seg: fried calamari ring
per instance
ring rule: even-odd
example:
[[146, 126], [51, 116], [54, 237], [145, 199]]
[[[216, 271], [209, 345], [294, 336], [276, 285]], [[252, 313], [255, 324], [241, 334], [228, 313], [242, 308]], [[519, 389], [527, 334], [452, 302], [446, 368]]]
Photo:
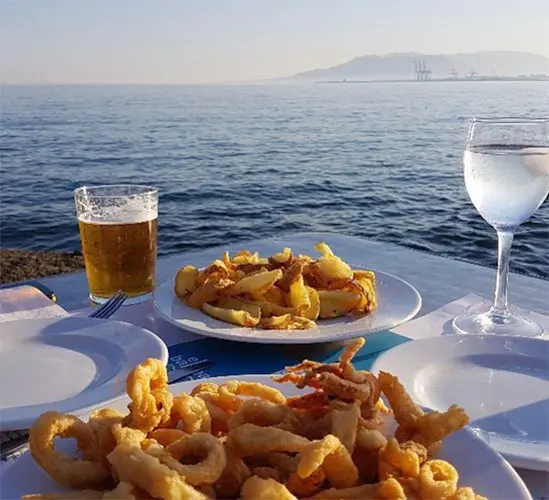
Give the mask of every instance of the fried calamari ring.
[[298, 452], [304, 449], [309, 442], [307, 438], [301, 436], [282, 429], [270, 427], [262, 427], [251, 424], [242, 424], [244, 425], [230, 431], [228, 437], [228, 441], [238, 455], [242, 457], [247, 456], [274, 451], [291, 452]]
[[[186, 436], [164, 448], [158, 445], [148, 445], [145, 452], [156, 458], [164, 465], [184, 477], [187, 482], [194, 486], [200, 486], [206, 484], [212, 484], [220, 478], [227, 463], [226, 453], [222, 443], [212, 435], [203, 433]], [[195, 464], [185, 464], [180, 462], [195, 458], [200, 456], [200, 461]]]
[[326, 478], [326, 474], [322, 468], [318, 468], [306, 478], [302, 478], [295, 472], [290, 475], [286, 484], [286, 486], [291, 493], [299, 497], [310, 497], [320, 490]]
[[240, 500], [256, 500], [260, 499], [265, 500], [297, 500], [297, 498], [282, 484], [272, 479], [263, 479], [257, 476], [251, 476], [243, 485], [240, 495]]
[[[76, 489], [97, 488], [102, 486], [110, 475], [110, 469], [99, 459], [100, 452], [91, 428], [75, 416], [62, 414], [57, 412], [46, 412], [37, 419], [30, 430], [30, 451], [35, 461], [59, 484]], [[69, 456], [55, 449], [54, 442], [55, 437], [66, 438], [76, 438], [79, 449], [88, 457], [97, 457], [99, 458], [80, 460]]]
[[237, 396], [245, 396], [261, 398], [279, 404], [285, 404], [286, 400], [285, 396], [278, 390], [272, 387], [256, 382], [234, 381], [230, 381], [218, 387], [219, 400], [218, 405], [225, 410], [237, 411], [244, 401]]
[[227, 433], [228, 429], [228, 421], [231, 416], [228, 412], [221, 408], [216, 403], [218, 400], [218, 394], [214, 395], [207, 392], [200, 392], [195, 397], [202, 399], [207, 406], [211, 419], [211, 433], [215, 435], [222, 435]]
[[297, 469], [297, 475], [303, 479], [308, 477], [322, 466], [331, 485], [338, 488], [347, 488], [356, 484], [359, 478], [358, 470], [355, 465], [349, 452], [337, 437], [330, 435], [326, 435], [322, 440], [310, 442], [300, 453], [300, 460]]
[[246, 423], [250, 423], [264, 427], [275, 427], [297, 433], [301, 430], [301, 422], [294, 411], [286, 405], [275, 404], [265, 400], [255, 398], [244, 401], [239, 409], [228, 421], [228, 429], [232, 430]]
[[251, 476], [251, 472], [246, 464], [232, 449], [226, 442], [223, 445], [225, 450], [227, 461], [226, 465], [219, 479], [214, 484], [214, 488], [218, 498], [229, 498], [238, 497], [242, 486], [247, 479]]
[[186, 436], [188, 434], [182, 430], [178, 429], [166, 428], [161, 428], [153, 431], [149, 433], [148, 438], [156, 441], [163, 446], [167, 446], [172, 443]]
[[186, 482], [184, 477], [160, 462], [159, 459], [142, 450], [140, 446], [130, 443], [118, 445], [115, 449], [107, 458], [114, 468], [120, 481], [130, 482], [146, 492], [155, 498], [197, 500], [210, 500], [209, 496], [199, 491]]
[[87, 424], [92, 430], [97, 445], [98, 453], [99, 451], [98, 457], [91, 457], [87, 456], [86, 458], [101, 458], [107, 464], [106, 456], [113, 451], [117, 443], [113, 431], [113, 427], [117, 424], [121, 424], [124, 418], [123, 414], [117, 410], [109, 408], [104, 408], [93, 411], [91, 414]]
[[175, 427], [177, 423], [182, 422], [184, 431], [189, 434], [193, 434], [198, 432], [211, 433], [211, 417], [207, 405], [201, 398], [192, 396], [185, 393], [181, 393], [173, 399], [173, 403], [171, 411], [171, 424]]
[[174, 397], [167, 389], [168, 382], [166, 368], [159, 359], [149, 358], [135, 368], [128, 376], [126, 386], [127, 393], [132, 401], [128, 407], [130, 411], [129, 426], [148, 432], [169, 420]]

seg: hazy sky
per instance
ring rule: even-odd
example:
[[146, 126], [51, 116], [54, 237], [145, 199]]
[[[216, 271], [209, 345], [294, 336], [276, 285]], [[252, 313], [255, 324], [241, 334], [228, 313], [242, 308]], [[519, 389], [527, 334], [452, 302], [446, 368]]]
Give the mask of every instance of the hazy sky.
[[549, 0], [0, 0], [0, 83], [96, 83], [100, 82], [179, 83], [221, 82], [286, 76], [300, 71], [335, 65], [360, 55], [415, 51], [431, 53], [472, 52], [482, 50], [524, 50], [549, 56]]

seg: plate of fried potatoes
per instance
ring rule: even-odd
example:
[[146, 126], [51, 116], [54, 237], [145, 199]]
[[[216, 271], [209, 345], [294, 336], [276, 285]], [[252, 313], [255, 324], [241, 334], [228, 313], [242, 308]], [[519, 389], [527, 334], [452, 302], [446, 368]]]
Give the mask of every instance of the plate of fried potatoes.
[[262, 256], [257, 252], [242, 250], [233, 255], [225, 252], [207, 266], [200, 269], [192, 265], [183, 265], [172, 279], [159, 286], [154, 295], [154, 307], [161, 316], [177, 326], [202, 335], [238, 341], [265, 343], [317, 343], [343, 340], [392, 328], [414, 317], [421, 307], [421, 296], [413, 286], [396, 276], [347, 263], [337, 256], [327, 244], [320, 242], [315, 245], [316, 255], [295, 255], [289, 247], [269, 256]]
[[466, 500], [499, 499], [532, 500], [525, 484], [505, 460], [465, 428], [469, 420], [464, 410], [455, 404], [439, 412], [426, 413], [414, 404], [398, 378], [387, 372], [372, 373], [355, 369], [352, 358], [365, 342], [361, 337], [348, 346], [337, 363], [327, 364], [304, 361], [278, 376], [248, 375], [237, 380], [221, 377], [168, 385], [166, 370], [162, 362], [151, 358], [138, 365], [127, 377], [128, 396], [94, 412], [85, 419], [57, 412], [43, 413], [30, 429], [30, 451], [18, 459], [2, 477], [2, 497], [27, 500], [80, 499], [130, 499], [203, 500], [216, 499], [267, 500], [328, 499], [395, 500]]

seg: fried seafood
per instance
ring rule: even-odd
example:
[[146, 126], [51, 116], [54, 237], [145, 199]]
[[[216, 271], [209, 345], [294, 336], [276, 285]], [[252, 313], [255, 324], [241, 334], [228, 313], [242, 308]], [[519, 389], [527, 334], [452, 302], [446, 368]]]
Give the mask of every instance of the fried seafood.
[[[365, 342], [358, 338], [347, 346], [336, 363], [324, 364], [308, 360], [288, 368], [287, 373], [275, 380], [313, 388], [312, 392], [286, 398], [279, 390], [268, 385], [246, 381], [230, 381], [223, 384], [199, 383], [190, 392], [173, 396], [168, 392], [166, 370], [159, 360], [146, 360], [128, 376], [128, 391], [131, 401], [128, 415], [106, 408], [93, 412], [87, 424], [73, 416], [50, 412], [41, 416], [32, 427], [30, 441], [31, 453], [40, 466], [58, 483], [75, 489], [67, 493], [25, 496], [29, 500], [81, 499], [114, 500], [202, 500], [213, 499], [270, 500], [321, 499], [424, 500], [483, 500], [470, 488], [459, 485], [458, 471], [448, 462], [438, 459], [434, 451], [445, 437], [466, 425], [468, 418], [463, 410], [454, 405], [445, 412], [425, 413], [415, 405], [396, 377], [383, 372], [377, 376], [353, 367], [353, 359]], [[195, 291], [215, 275], [232, 280], [240, 270], [233, 268], [231, 259], [226, 254], [201, 279]], [[55, 437], [75, 437], [82, 457], [66, 455], [54, 449]], [[243, 265], [259, 267], [253, 276], [264, 274], [266, 263], [257, 254], [241, 253], [237, 258]], [[287, 271], [299, 258], [286, 251], [266, 262]], [[326, 248], [319, 247], [325, 258], [322, 267], [340, 266]], [[188, 270], [181, 278], [180, 289], [188, 289]], [[391, 426], [393, 415], [397, 425], [394, 434]], [[288, 279], [290, 290], [297, 281]], [[334, 282], [342, 277], [333, 271]], [[388, 400], [387, 407], [380, 396]]]
[[142, 450], [140, 446], [133, 444], [122, 444], [117, 446], [113, 452], [107, 458], [116, 471], [119, 480], [129, 482], [145, 491], [153, 497], [165, 499], [172, 499], [207, 500], [209, 497], [190, 485], [181, 474], [165, 465], [156, 457]]
[[297, 365], [285, 368], [289, 372], [275, 379], [278, 382], [294, 383], [298, 388], [310, 387], [320, 390], [325, 394], [334, 395], [338, 400], [349, 401], [359, 401], [362, 406], [374, 407], [380, 397], [380, 389], [378, 380], [373, 374], [363, 371], [357, 371], [353, 368], [349, 369], [353, 357], [363, 344], [363, 340], [359, 339], [348, 345], [341, 355], [338, 363], [332, 364], [323, 364], [307, 360]]
[[[110, 470], [101, 459], [98, 442], [95, 438], [92, 428], [73, 415], [67, 415], [52, 411], [42, 414], [35, 422], [30, 431], [29, 441], [31, 454], [36, 462], [59, 484], [73, 488], [83, 489], [101, 487], [110, 476]], [[69, 456], [55, 449], [54, 444], [55, 437], [76, 439], [78, 448], [86, 456], [94, 458], [88, 459], [80, 459]]]
[[168, 382], [166, 368], [160, 360], [149, 358], [135, 368], [127, 377], [126, 389], [131, 401], [129, 405], [130, 415], [130, 426], [149, 432], [160, 425], [169, 421], [173, 402], [173, 396], [167, 389]]
[[226, 252], [201, 271], [190, 264], [177, 270], [174, 287], [176, 296], [190, 307], [201, 310], [206, 314], [221, 321], [249, 328], [259, 327], [265, 329], [284, 330], [307, 329], [316, 328], [316, 320], [335, 318], [347, 315], [364, 316], [374, 311], [377, 305], [374, 272], [366, 270], [354, 270], [339, 257], [335, 255], [326, 243], [318, 243], [314, 248], [322, 255], [316, 260], [306, 255], [294, 255], [289, 248], [267, 258], [260, 257], [258, 253], [243, 250], [232, 257]]

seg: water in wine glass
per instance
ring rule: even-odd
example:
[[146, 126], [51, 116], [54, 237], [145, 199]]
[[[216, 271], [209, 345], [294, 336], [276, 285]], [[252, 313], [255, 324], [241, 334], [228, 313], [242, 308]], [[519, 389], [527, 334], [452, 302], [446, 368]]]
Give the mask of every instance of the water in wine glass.
[[464, 155], [464, 174], [466, 187], [472, 202], [483, 218], [494, 227], [501, 230], [516, 228], [530, 217], [541, 205], [549, 193], [549, 147], [541, 147], [522, 145], [502, 145], [494, 144], [466, 148]]

